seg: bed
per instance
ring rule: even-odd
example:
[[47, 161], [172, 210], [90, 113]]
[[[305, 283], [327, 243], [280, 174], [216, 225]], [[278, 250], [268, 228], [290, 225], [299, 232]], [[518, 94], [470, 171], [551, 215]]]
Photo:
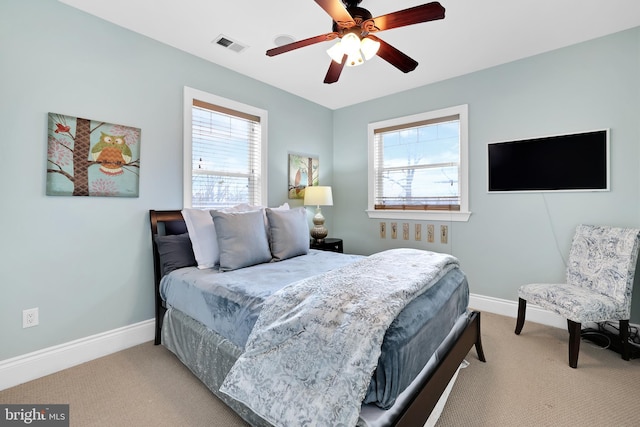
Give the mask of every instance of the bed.
[[[302, 254], [287, 256], [289, 242], [286, 247], [269, 233], [269, 219], [288, 218], [295, 214], [293, 209], [281, 214], [268, 209], [269, 217], [263, 212], [267, 239], [271, 246], [270, 259], [276, 258], [278, 262], [259, 262], [251, 266], [237, 265], [229, 257], [216, 268], [197, 268], [192, 261], [175, 261], [175, 257], [167, 264], [167, 251], [188, 251], [193, 248], [182, 211], [150, 211], [155, 280], [156, 329], [155, 344], [162, 344], [175, 354], [211, 391], [251, 425], [270, 426], [269, 417], [242, 403], [242, 399], [232, 393], [230, 385], [242, 383], [229, 380], [253, 347], [261, 311], [275, 298], [268, 298], [291, 288], [290, 282], [312, 284], [319, 280], [340, 279], [342, 288], [350, 270], [360, 268], [365, 271], [373, 265], [368, 257], [309, 250], [307, 233], [303, 237], [308, 249]], [[480, 313], [467, 309], [468, 287], [464, 274], [457, 267], [438, 275], [431, 287], [411, 300], [397, 315], [384, 335], [381, 353], [359, 410], [358, 426], [418, 426], [424, 425], [453, 378], [470, 349], [475, 346], [479, 361], [485, 361], [480, 336]], [[437, 294], [443, 302], [429, 308], [434, 314], [418, 316], [427, 318], [423, 323], [412, 321], [416, 315], [412, 310], [423, 310]], [[297, 234], [286, 222], [284, 227], [271, 229], [276, 233]], [[216, 217], [216, 227], [229, 218]], [[230, 263], [233, 267], [224, 271], [219, 267]], [[223, 234], [218, 230], [218, 239], [233, 237]], [[222, 297], [218, 290], [211, 296], [211, 289], [222, 289]], [[438, 312], [447, 312], [448, 316], [437, 316]], [[229, 283], [220, 288], [219, 281]], [[383, 258], [378, 258], [374, 264], [380, 264]], [[253, 230], [252, 238], [259, 234]], [[251, 402], [256, 397], [244, 399]], [[253, 282], [258, 283], [257, 292]]]

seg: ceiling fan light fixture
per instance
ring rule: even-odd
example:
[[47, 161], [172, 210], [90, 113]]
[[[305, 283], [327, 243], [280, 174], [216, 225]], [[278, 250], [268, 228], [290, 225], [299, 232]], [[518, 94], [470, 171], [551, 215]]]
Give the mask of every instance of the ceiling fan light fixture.
[[357, 66], [363, 64], [365, 60], [371, 59], [377, 52], [381, 43], [366, 37], [361, 40], [355, 33], [348, 33], [339, 41], [326, 51], [327, 53], [336, 63], [341, 64], [345, 54], [348, 58], [345, 65], [350, 66]]
[[374, 56], [375, 56], [380, 46], [380, 42], [371, 39], [366, 37], [361, 40], [360, 49], [364, 56], [365, 60], [370, 60]]
[[360, 47], [360, 38], [355, 34], [351, 32], [346, 34], [342, 37], [341, 43], [344, 53], [348, 55], [353, 55], [358, 54]]
[[332, 60], [341, 65], [344, 54], [344, 51], [342, 45], [340, 41], [339, 41], [327, 50], [327, 54], [331, 57]]

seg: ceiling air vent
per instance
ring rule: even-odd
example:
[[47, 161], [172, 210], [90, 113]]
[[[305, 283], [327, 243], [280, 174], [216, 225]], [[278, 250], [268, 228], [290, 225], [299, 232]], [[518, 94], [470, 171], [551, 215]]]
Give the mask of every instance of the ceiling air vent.
[[233, 51], [237, 53], [241, 52], [247, 48], [247, 46], [239, 43], [237, 41], [233, 40], [226, 36], [220, 34], [214, 41], [216, 44]]

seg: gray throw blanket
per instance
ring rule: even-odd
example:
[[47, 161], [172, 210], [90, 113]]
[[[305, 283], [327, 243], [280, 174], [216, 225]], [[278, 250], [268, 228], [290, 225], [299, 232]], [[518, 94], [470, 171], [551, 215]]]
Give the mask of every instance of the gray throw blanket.
[[414, 249], [393, 249], [370, 256], [345, 267], [299, 281], [282, 289], [267, 299], [247, 342], [245, 350], [226, 377], [220, 391], [250, 407], [255, 413], [276, 426], [355, 426], [363, 399], [381, 352], [381, 346], [386, 330], [395, 318], [411, 300], [425, 291], [451, 269], [458, 267], [457, 259], [449, 255]]

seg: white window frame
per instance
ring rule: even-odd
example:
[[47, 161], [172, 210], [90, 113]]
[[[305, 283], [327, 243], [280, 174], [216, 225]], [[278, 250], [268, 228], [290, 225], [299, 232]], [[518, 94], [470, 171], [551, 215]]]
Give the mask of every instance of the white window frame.
[[260, 117], [261, 137], [261, 145], [260, 160], [261, 164], [260, 181], [260, 201], [257, 203], [265, 206], [268, 199], [267, 188], [268, 190], [268, 179], [267, 166], [268, 162], [267, 137], [267, 120], [268, 116], [267, 111], [262, 109], [238, 102], [203, 91], [184, 86], [184, 99], [183, 112], [184, 116], [183, 145], [183, 207], [188, 208], [192, 208], [192, 143], [193, 139], [192, 134], [192, 113], [193, 101], [196, 100]]
[[[369, 218], [378, 219], [453, 221], [467, 222], [471, 214], [469, 208], [468, 165], [468, 104], [456, 106], [428, 112], [371, 123], [368, 126], [368, 204], [367, 213]], [[425, 210], [375, 209], [375, 193], [376, 171], [374, 146], [376, 129], [395, 126], [436, 119], [455, 115], [459, 116], [460, 123], [460, 156], [459, 175], [460, 211], [438, 210]]]

